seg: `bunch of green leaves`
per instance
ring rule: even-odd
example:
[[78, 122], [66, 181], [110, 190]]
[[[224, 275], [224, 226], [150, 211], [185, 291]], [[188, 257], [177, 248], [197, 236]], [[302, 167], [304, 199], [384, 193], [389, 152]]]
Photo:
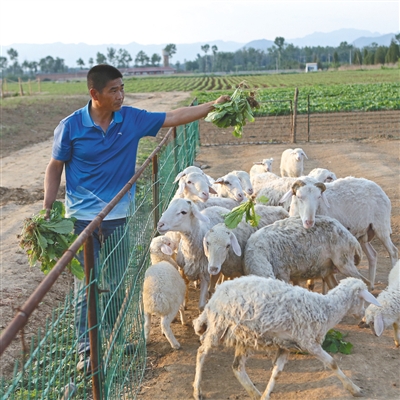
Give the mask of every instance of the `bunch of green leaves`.
[[[253, 198], [249, 198], [246, 202], [243, 202], [238, 206], [234, 208], [228, 213], [224, 215], [224, 222], [227, 227], [231, 229], [236, 228], [238, 224], [242, 221], [244, 215], [245, 217], [245, 221], [249, 223], [252, 227], [257, 227], [261, 217], [256, 214], [254, 206], [255, 204]], [[261, 202], [267, 201], [268, 199], [264, 198]]]
[[[62, 202], [55, 201], [50, 212], [50, 219], [46, 219], [46, 210], [42, 210], [37, 214], [25, 219], [22, 231], [18, 237], [20, 240], [19, 246], [26, 250], [30, 265], [34, 266], [37, 262], [41, 262], [41, 271], [47, 275], [57, 262], [76, 239], [77, 235], [73, 233], [75, 218], [65, 218], [65, 210]], [[84, 271], [79, 261], [74, 257], [68, 265], [69, 271], [81, 280], [84, 276]]]
[[220, 104], [214, 104], [214, 109], [216, 110], [210, 112], [204, 120], [210, 122], [221, 128], [234, 127], [232, 134], [236, 137], [242, 137], [243, 130], [243, 126], [245, 126], [247, 121], [254, 122], [253, 109], [255, 108], [259, 108], [259, 104], [254, 97], [254, 92], [250, 92], [246, 90], [248, 87], [245, 81], [241, 82], [232, 95], [230, 101]]
[[343, 340], [347, 335], [344, 335], [340, 332], [336, 330], [330, 329], [327, 333], [322, 346], [324, 350], [333, 353], [339, 352], [345, 354], [350, 354], [353, 346], [350, 342], [347, 342]]

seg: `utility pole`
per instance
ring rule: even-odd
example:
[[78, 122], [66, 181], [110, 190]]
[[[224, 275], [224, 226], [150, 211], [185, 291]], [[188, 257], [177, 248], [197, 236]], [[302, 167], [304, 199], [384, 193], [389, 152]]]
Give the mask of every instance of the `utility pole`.
[[351, 50], [350, 48], [349, 59], [349, 64], [351, 65], [352, 64], [351, 59]]

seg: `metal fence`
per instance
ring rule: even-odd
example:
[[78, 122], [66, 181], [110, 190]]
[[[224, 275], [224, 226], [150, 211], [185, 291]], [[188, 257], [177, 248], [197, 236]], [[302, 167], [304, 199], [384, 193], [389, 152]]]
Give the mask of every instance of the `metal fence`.
[[[176, 186], [173, 182], [178, 172], [194, 162], [199, 143], [199, 128], [198, 121], [169, 131], [163, 139], [166, 143], [159, 152], [153, 152], [151, 160], [146, 160], [148, 167], [144, 168], [136, 183], [135, 209], [129, 210], [127, 224], [108, 238], [101, 250], [97, 264], [98, 278], [88, 276], [84, 290], [88, 293], [88, 310], [95, 304], [97, 323], [92, 324], [89, 310], [88, 326], [91, 342], [97, 342], [97, 351], [91, 358], [95, 359], [95, 367], [92, 374], [77, 371], [78, 354], [74, 318], [77, 296], [72, 292], [66, 297], [64, 302], [55, 307], [52, 315], [30, 340], [30, 344], [20, 341], [22, 358], [15, 360], [13, 376], [2, 376], [0, 380], [0, 399], [7, 399], [93, 399], [132, 399], [136, 397], [145, 371], [146, 361], [146, 347], [143, 330], [142, 287], [145, 272], [149, 264], [149, 247], [151, 239], [156, 235], [156, 224], [160, 215], [167, 206], [176, 190]], [[16, 317], [29, 317], [27, 302], [33, 300], [31, 295]], [[111, 270], [118, 278], [115, 289], [111, 290], [108, 284]], [[85, 269], [86, 265], [86, 252], [90, 253], [90, 240], [86, 239], [85, 250]], [[11, 339], [5, 329], [1, 338]], [[2, 352], [6, 345], [0, 341]]]
[[[400, 110], [380, 111], [360, 111], [354, 102], [353, 111], [328, 113], [314, 111], [318, 105], [318, 101], [313, 101], [311, 106], [309, 101], [303, 99], [303, 103], [298, 105], [304, 110], [301, 114], [295, 113], [295, 102], [291, 100], [284, 100], [280, 101], [279, 111], [272, 111], [263, 115], [256, 115], [255, 122], [245, 124], [242, 138], [235, 138], [232, 134], [233, 128], [227, 129], [218, 128], [208, 122], [200, 121], [200, 138], [201, 146], [237, 145], [280, 143], [315, 142], [332, 142], [340, 140], [357, 140], [369, 138], [388, 137], [399, 137], [400, 129]], [[373, 101], [364, 100], [367, 110], [369, 102], [373, 106]], [[276, 103], [276, 102], [261, 102], [261, 104]], [[348, 103], [348, 108], [352, 109], [352, 104]]]

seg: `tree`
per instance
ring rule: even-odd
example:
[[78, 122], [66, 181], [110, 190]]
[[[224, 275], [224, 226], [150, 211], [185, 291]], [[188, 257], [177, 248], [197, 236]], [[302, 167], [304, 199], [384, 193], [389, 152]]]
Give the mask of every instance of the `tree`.
[[9, 56], [11, 61], [13, 62], [12, 65], [13, 74], [15, 75], [16, 71], [16, 68], [17, 70], [19, 66], [18, 63], [18, 53], [15, 49], [11, 48], [8, 51], [7, 49], [7, 53]]
[[125, 68], [129, 68], [129, 64], [132, 60], [132, 58], [128, 51], [125, 49], [120, 48], [118, 51], [117, 60], [117, 66], [120, 67]]
[[172, 58], [175, 53], [176, 53], [177, 49], [176, 50], [176, 45], [171, 43], [172, 44], [169, 44], [162, 50], [168, 53], [168, 57], [171, 58]]
[[0, 68], [2, 71], [7, 68], [8, 61], [6, 57], [0, 56]]
[[116, 54], [117, 50], [115, 48], [111, 47], [109, 48], [107, 48], [107, 58], [110, 64], [113, 66], [116, 60]]
[[204, 51], [205, 55], [205, 67], [204, 69], [206, 73], [207, 71], [207, 52], [208, 52], [210, 48], [209, 44], [204, 44], [206, 45], [201, 46], [201, 50]]
[[400, 57], [400, 54], [399, 47], [393, 38], [391, 41], [391, 43], [387, 52], [385, 60], [388, 63], [393, 63], [397, 62]]
[[374, 63], [377, 64], [384, 64], [385, 62], [385, 58], [387, 51], [387, 50], [386, 46], [378, 46], [375, 53], [375, 58]]
[[85, 64], [82, 58], [79, 58], [76, 62], [78, 66], [82, 69]]
[[154, 66], [159, 66], [159, 64], [161, 60], [161, 56], [159, 54], [155, 53], [151, 56], [151, 64]]
[[333, 62], [335, 67], [338, 67], [340, 64], [339, 56], [337, 51], [336, 50], [333, 54]]
[[92, 57], [90, 57], [88, 61], [89, 67], [90, 68], [92, 68], [94, 64], [94, 61]]
[[99, 64], [105, 64], [107, 59], [105, 55], [99, 52], [97, 52], [96, 57], [96, 63]]
[[213, 56], [212, 69], [214, 71], [216, 60], [217, 53], [218, 51], [218, 47], [215, 45], [214, 44], [211, 48], [212, 52], [213, 52]]
[[149, 58], [144, 51], [139, 51], [137, 55], [136, 56], [135, 60], [135, 64], [139, 64], [143, 66], [149, 62]]
[[280, 63], [281, 53], [284, 48], [285, 44], [285, 39], [282, 37], [276, 37], [274, 41], [274, 43], [278, 48], [278, 70], [280, 66]]

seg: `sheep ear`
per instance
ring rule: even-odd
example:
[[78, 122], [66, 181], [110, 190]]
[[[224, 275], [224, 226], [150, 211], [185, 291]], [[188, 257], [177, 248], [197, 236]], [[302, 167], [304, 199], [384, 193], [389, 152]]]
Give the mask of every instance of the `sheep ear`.
[[359, 294], [359, 297], [364, 299], [366, 301], [379, 307], [381, 307], [381, 305], [377, 300], [371, 293], [364, 289], [365, 290], [361, 290]]
[[163, 253], [167, 255], [172, 255], [173, 253], [173, 252], [170, 246], [166, 245], [167, 244], [163, 244], [162, 243], [161, 248], [162, 253]]
[[206, 215], [202, 214], [194, 203], [192, 203], [192, 209], [193, 215], [201, 221], [209, 224], [210, 220]]
[[177, 194], [179, 195], [183, 194], [185, 188], [186, 182], [182, 180], [180, 180], [179, 183]]
[[207, 258], [209, 257], [209, 254], [208, 249], [206, 243], [206, 237], [204, 237], [203, 240], [203, 244], [204, 252]]
[[384, 330], [384, 328], [383, 319], [381, 314], [377, 314], [374, 318], [374, 327], [375, 333], [378, 337], [381, 336]]
[[223, 178], [219, 178], [213, 183], [218, 184], [224, 184], [224, 179]]
[[304, 151], [302, 151], [302, 153], [305, 157], [307, 160], [308, 158]]
[[183, 171], [179, 173], [178, 174], [173, 182], [174, 183], [175, 183], [179, 180], [184, 176], [187, 174]]
[[287, 200], [292, 197], [293, 193], [292, 189], [289, 190], [289, 191], [285, 193], [279, 201], [279, 203], [283, 203]]
[[230, 240], [232, 248], [234, 252], [237, 256], [241, 256], [242, 253], [241, 250], [240, 246], [236, 237], [233, 232], [230, 232]]
[[211, 186], [209, 186], [209, 193], [212, 194], [218, 194], [216, 190]]

